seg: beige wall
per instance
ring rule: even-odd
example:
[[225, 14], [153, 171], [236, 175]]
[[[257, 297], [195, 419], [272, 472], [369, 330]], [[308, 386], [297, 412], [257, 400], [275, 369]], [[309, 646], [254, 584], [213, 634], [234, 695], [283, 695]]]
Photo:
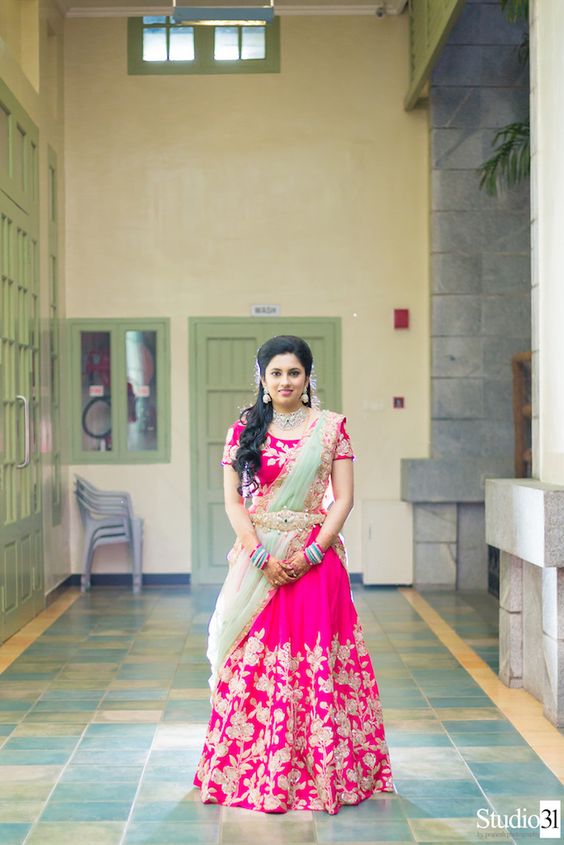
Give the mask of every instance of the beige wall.
[[[282, 72], [276, 75], [144, 77], [126, 75], [126, 21], [121, 19], [67, 19], [65, 52], [68, 317], [171, 316], [172, 459], [169, 465], [75, 467], [97, 484], [131, 488], [137, 511], [146, 518], [145, 569], [148, 573], [190, 570], [189, 428], [187, 316], [247, 316], [252, 302], [279, 302], [283, 316], [340, 315], [343, 329], [343, 404], [356, 453], [356, 506], [345, 529], [352, 571], [362, 570], [360, 516], [362, 499], [399, 499], [400, 457], [426, 457], [429, 439], [428, 222], [428, 130], [426, 110], [405, 113], [402, 104], [407, 85], [407, 18], [339, 17], [282, 17]], [[392, 331], [392, 307], [410, 307], [413, 327], [407, 332]], [[101, 550], [97, 571], [125, 568], [109, 547]], [[74, 515], [71, 565], [78, 570], [80, 531]], [[394, 394], [406, 396], [406, 410], [391, 410]]]
[[[53, 527], [51, 505], [51, 440], [48, 319], [49, 313], [48, 216], [48, 145], [54, 150], [58, 159], [59, 235], [60, 293], [61, 316], [64, 317], [65, 298], [64, 281], [64, 162], [63, 129], [64, 110], [63, 87], [63, 20], [54, 0], [0, 0], [0, 77], [5, 83], [39, 129], [40, 253], [41, 365], [41, 420], [39, 433], [42, 457], [42, 482], [45, 588], [47, 592], [63, 580], [70, 572], [68, 495], [64, 491], [65, 503], [62, 524]], [[63, 444], [67, 439], [66, 422], [63, 418]], [[66, 375], [63, 371], [62, 391], [65, 391]], [[67, 484], [67, 474], [63, 472], [63, 485]]]
[[564, 214], [564, 163], [562, 159], [561, 142], [564, 130], [564, 117], [561, 75], [564, 70], [564, 55], [561, 48], [561, 38], [564, 31], [564, 5], [556, 0], [544, 0], [531, 6], [531, 172], [532, 314], [533, 383], [533, 451], [534, 475], [542, 481], [560, 485], [564, 484], [564, 382], [562, 371], [564, 356], [564, 287], [562, 282], [564, 270], [564, 246], [560, 223]]

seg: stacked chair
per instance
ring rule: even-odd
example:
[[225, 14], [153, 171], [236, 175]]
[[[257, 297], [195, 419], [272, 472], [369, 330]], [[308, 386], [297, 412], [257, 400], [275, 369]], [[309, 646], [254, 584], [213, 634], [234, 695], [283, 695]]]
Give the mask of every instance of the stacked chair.
[[142, 585], [143, 518], [135, 517], [130, 495], [126, 492], [101, 490], [79, 475], [75, 475], [75, 491], [85, 535], [84, 539], [83, 566], [81, 578], [81, 591], [84, 592], [90, 589], [92, 562], [96, 546], [119, 543], [128, 543], [133, 559], [132, 568], [133, 593], [140, 593]]

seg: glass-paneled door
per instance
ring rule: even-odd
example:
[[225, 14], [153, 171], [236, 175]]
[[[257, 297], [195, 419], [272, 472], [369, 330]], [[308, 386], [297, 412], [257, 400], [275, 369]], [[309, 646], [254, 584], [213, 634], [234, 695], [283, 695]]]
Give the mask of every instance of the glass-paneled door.
[[[0, 110], [5, 116], [0, 121], [0, 435], [0, 643], [30, 620], [44, 605], [43, 582], [40, 449], [38, 433], [40, 388], [39, 347], [39, 276], [37, 230], [37, 138], [24, 113], [19, 111], [14, 101], [0, 88]], [[17, 195], [17, 202], [10, 199], [7, 190]]]

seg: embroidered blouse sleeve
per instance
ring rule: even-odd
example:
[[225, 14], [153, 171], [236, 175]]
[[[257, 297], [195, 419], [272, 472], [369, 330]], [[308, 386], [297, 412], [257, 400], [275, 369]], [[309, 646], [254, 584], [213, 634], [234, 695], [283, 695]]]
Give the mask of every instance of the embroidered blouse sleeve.
[[229, 427], [226, 437], [221, 464], [224, 466], [232, 464], [239, 446], [239, 438], [241, 430], [241, 425], [239, 420]]
[[348, 458], [355, 460], [355, 456], [353, 452], [349, 436], [346, 430], [345, 425], [347, 417], [343, 417], [340, 427], [339, 435], [337, 439], [333, 460], [336, 460]]

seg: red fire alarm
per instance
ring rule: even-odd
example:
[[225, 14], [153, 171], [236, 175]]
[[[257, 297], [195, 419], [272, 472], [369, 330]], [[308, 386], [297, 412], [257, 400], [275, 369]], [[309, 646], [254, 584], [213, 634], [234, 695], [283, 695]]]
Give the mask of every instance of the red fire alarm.
[[404, 397], [398, 396], [394, 396], [393, 399], [393, 408], [404, 408], [405, 404], [405, 402]]
[[394, 309], [394, 329], [405, 329], [409, 328], [409, 309]]

